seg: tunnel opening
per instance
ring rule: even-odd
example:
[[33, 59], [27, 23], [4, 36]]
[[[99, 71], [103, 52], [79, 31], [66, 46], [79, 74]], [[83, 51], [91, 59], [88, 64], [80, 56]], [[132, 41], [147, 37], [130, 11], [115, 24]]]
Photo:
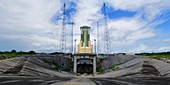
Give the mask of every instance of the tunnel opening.
[[93, 60], [92, 59], [88, 59], [82, 58], [84, 59], [78, 59], [77, 69], [77, 73], [84, 74], [85, 73], [89, 74], [93, 73]]

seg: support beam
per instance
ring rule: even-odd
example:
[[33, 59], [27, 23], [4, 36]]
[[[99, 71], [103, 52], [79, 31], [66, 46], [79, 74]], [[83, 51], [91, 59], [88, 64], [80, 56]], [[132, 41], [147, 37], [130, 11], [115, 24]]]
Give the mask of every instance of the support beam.
[[77, 59], [75, 55], [74, 58], [74, 73], [77, 73]]
[[96, 72], [96, 55], [93, 59], [93, 74], [97, 73]]

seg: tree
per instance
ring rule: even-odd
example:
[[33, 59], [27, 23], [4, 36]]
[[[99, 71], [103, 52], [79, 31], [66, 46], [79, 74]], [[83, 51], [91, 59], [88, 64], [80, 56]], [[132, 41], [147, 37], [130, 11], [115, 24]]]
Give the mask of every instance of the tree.
[[29, 51], [28, 54], [36, 54], [36, 52], [34, 51]]
[[16, 53], [16, 50], [12, 49], [14, 50], [11, 50], [11, 53]]

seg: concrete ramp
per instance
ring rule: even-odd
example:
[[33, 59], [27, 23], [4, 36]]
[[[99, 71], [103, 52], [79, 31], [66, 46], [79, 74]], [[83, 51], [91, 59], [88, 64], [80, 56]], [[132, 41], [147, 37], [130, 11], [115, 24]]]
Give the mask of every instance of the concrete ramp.
[[153, 59], [154, 60], [151, 60], [147, 63], [153, 66], [160, 72], [161, 76], [165, 76], [170, 77], [170, 64], [157, 60]]
[[17, 67], [22, 64], [20, 64], [22, 60], [23, 61], [26, 61], [26, 58], [21, 58], [23, 57], [19, 58], [13, 58], [4, 60], [0, 60], [0, 74], [2, 74], [8, 71], [10, 71], [10, 69], [15, 69], [15, 67]]
[[120, 70], [116, 71], [114, 71], [107, 73], [96, 76], [98, 77], [112, 77], [127, 76], [136, 76], [140, 77], [143, 76], [147, 77], [152, 76], [159, 76], [170, 77], [170, 64], [157, 60], [153, 59], [143, 58], [137, 58], [133, 59], [125, 63], [118, 66], [116, 66], [120, 68]]
[[105, 58], [104, 59], [103, 64], [102, 62], [102, 67], [105, 69], [107, 69], [112, 66], [118, 64], [129, 62], [131, 60], [135, 59], [136, 57], [136, 56], [122, 55], [115, 55], [113, 56], [109, 56]]
[[[140, 73], [140, 72], [142, 68], [143, 61], [135, 62], [131, 62], [134, 60], [128, 62], [127, 62], [119, 66], [122, 67], [120, 70], [116, 71], [114, 71], [107, 73], [99, 75], [96, 75], [96, 77], [107, 77], [105, 78], [110, 77], [119, 77], [124, 75], [135, 74]], [[129, 62], [130, 62], [131, 65], [128, 65]], [[136, 61], [135, 59], [134, 61]], [[132, 63], [134, 64], [131, 64]]]
[[51, 66], [46, 63], [45, 63], [41, 60], [35, 57], [27, 57], [29, 58], [24, 57], [20, 57], [18, 58], [14, 58], [5, 60], [1, 60], [0, 63], [0, 74], [2, 75], [6, 75], [10, 74], [11, 76], [11, 74], [16, 75], [34, 76], [44, 77], [48, 76], [49, 77], [56, 77], [54, 76], [59, 77], [57, 76], [62, 77], [68, 76], [67, 77], [71, 76], [69, 77], [73, 76], [71, 74], [69, 75], [68, 74], [66, 75], [62, 73], [52, 70], [51, 71]]
[[133, 66], [134, 65], [144, 61], [146, 59], [142, 58], [135, 58], [131, 60], [118, 66], [120, 69], [121, 69]]

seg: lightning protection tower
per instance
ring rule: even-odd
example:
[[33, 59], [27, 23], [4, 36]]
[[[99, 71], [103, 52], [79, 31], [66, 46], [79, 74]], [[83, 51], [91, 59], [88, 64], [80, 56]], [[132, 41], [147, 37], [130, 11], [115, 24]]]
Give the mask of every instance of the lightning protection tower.
[[71, 45], [70, 50], [71, 48], [71, 53], [73, 53], [73, 26], [74, 26], [72, 21], [71, 26], [72, 24], [71, 31]]
[[99, 22], [97, 22], [97, 53], [99, 53]]
[[105, 38], [104, 43], [105, 41], [104, 46], [104, 52], [105, 54], [109, 54], [110, 52], [110, 43], [109, 32], [108, 28], [107, 19], [106, 6], [104, 2], [103, 6], [104, 4], [104, 21], [105, 25], [104, 28], [105, 26], [104, 35], [104, 40]]
[[61, 52], [66, 53], [66, 35], [65, 22], [65, 8], [66, 6], [64, 2], [63, 14], [61, 15], [63, 16], [62, 19], [63, 19], [62, 26], [61, 39], [60, 45], [61, 49]]

